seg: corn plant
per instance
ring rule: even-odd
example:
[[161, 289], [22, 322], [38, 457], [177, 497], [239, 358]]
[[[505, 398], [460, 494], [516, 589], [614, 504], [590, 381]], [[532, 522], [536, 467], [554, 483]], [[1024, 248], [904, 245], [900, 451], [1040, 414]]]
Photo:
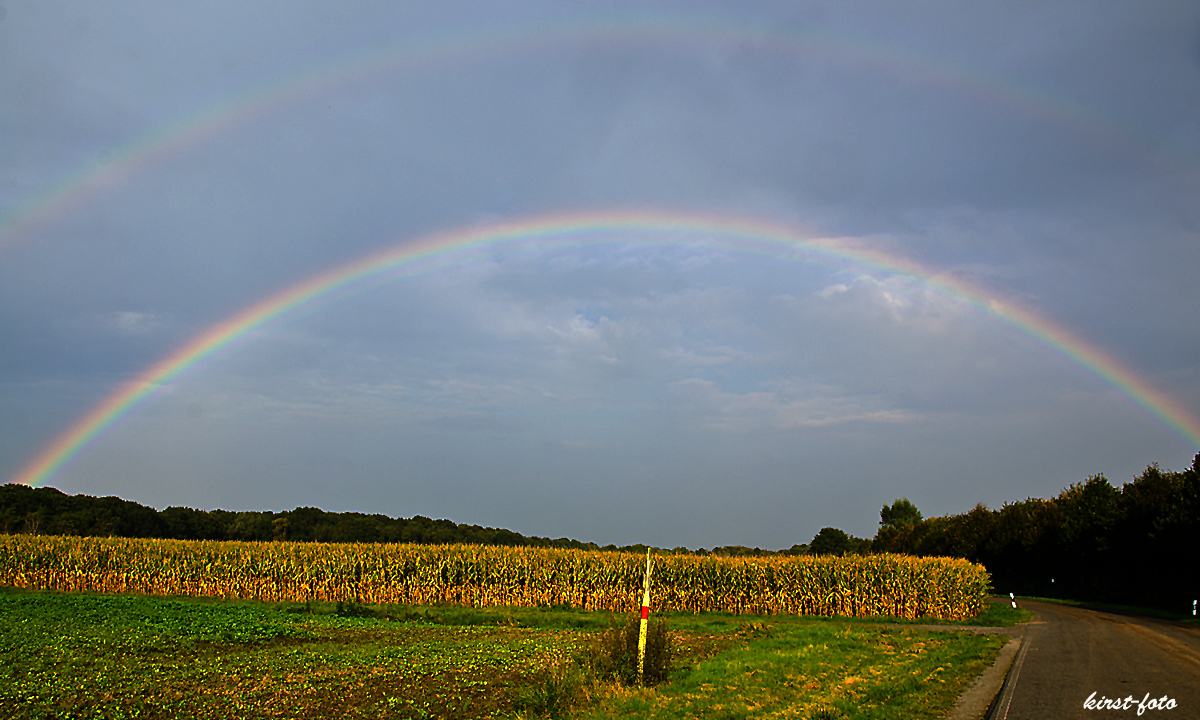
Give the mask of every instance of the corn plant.
[[[35, 589], [251, 598], [268, 601], [485, 606], [567, 606], [611, 612], [631, 612], [639, 607], [644, 557], [634, 553], [566, 549], [469, 545], [355, 544], [165, 540], [25, 535], [0, 535], [0, 584]], [[655, 559], [654, 610], [772, 614], [920, 617], [959, 619], [978, 615], [985, 607], [990, 578], [983, 566], [952, 558], [916, 558], [902, 555], [722, 557], [665, 554]]]

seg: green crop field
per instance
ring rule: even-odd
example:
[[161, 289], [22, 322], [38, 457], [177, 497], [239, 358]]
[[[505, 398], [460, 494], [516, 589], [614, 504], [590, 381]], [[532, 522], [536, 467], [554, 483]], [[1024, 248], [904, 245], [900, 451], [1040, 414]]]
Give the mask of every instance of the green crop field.
[[[583, 657], [611, 617], [606, 613], [564, 608], [479, 608], [259, 602], [0, 589], [0, 705], [11, 718], [311, 718], [714, 717], [939, 718], [999, 650], [1002, 637], [890, 627], [877, 620], [721, 614], [667, 614], [677, 651], [670, 682], [649, 688], [627, 688], [587, 673]], [[998, 607], [973, 622], [1003, 624], [1015, 618]]]

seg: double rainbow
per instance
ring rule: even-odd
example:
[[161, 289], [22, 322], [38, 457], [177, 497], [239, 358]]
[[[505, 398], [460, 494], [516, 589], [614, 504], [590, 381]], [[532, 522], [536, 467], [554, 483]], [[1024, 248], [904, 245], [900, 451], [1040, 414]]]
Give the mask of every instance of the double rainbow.
[[[143, 170], [252, 121], [292, 105], [386, 73], [421, 72], [453, 60], [491, 57], [503, 52], [529, 52], [590, 43], [694, 47], [735, 47], [744, 43], [767, 51], [861, 66], [950, 89], [1018, 113], [1072, 128], [1121, 154], [1160, 163], [1170, 161], [1153, 146], [1086, 110], [1001, 80], [848, 38], [821, 37], [811, 33], [734, 23], [719, 18], [697, 21], [644, 18], [628, 21], [490, 29], [481, 33], [450, 35], [344, 57], [222, 103], [114, 150], [102, 164], [91, 164], [0, 216], [0, 254], [101, 192], [118, 187]], [[263, 325], [343, 289], [363, 286], [392, 272], [416, 272], [462, 261], [496, 246], [526, 243], [532, 246], [592, 242], [604, 236], [638, 235], [642, 241], [707, 243], [750, 247], [792, 259], [857, 263], [919, 278], [930, 286], [968, 300], [984, 313], [1011, 325], [1066, 356], [1132, 399], [1194, 446], [1200, 448], [1200, 422], [1170, 398], [1099, 349], [1019, 304], [1000, 300], [954, 277], [935, 276], [911, 261], [847, 242], [807, 239], [794, 229], [747, 219], [654, 213], [618, 212], [549, 215], [432, 235], [311, 277], [265, 299], [210, 327], [121, 387], [58, 436], [19, 471], [14, 481], [39, 486], [156, 389]]]

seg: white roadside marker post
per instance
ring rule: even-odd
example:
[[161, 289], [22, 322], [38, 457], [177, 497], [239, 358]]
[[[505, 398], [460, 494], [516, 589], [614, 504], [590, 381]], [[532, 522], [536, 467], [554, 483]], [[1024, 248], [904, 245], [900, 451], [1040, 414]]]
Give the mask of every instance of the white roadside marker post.
[[650, 585], [651, 565], [650, 550], [647, 548], [646, 568], [644, 577], [638, 648], [638, 669], [639, 683], [644, 685], [644, 664], [650, 597]]
[[1197, 600], [1195, 599], [1194, 598], [1193, 603], [1192, 615], [1195, 616], [1197, 615]]
[[1015, 601], [1015, 594], [1010, 592], [1010, 597], [1011, 603], [1013, 608], [1017, 608], [1017, 605]]

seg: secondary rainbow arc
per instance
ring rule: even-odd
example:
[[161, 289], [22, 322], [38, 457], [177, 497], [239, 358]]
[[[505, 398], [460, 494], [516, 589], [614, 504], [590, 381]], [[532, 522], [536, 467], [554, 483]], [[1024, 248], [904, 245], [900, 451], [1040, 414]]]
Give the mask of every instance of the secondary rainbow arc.
[[716, 21], [666, 22], [643, 18], [636, 21], [583, 23], [501, 28], [442, 36], [340, 57], [218, 103], [111, 150], [103, 162], [89, 162], [0, 214], [0, 254], [41, 225], [51, 222], [99, 193], [123, 185], [128, 179], [176, 154], [291, 103], [343, 87], [379, 73], [409, 69], [438, 61], [499, 51], [554, 46], [573, 47], [584, 41], [608, 42], [667, 41], [681, 43], [756, 43], [782, 51], [833, 59], [843, 64], [864, 64], [898, 76], [949, 87], [1021, 113], [1068, 127], [1119, 152], [1166, 166], [1175, 166], [1176, 160], [1151, 143], [1088, 109], [999, 78], [937, 62], [919, 55], [843, 37], [830, 37], [760, 25]]
[[117, 389], [48, 444], [15, 475], [12, 481], [33, 486], [41, 485], [130, 410], [168, 382], [258, 328], [320, 300], [393, 271], [430, 272], [493, 250], [524, 243], [539, 247], [592, 242], [654, 242], [699, 245], [710, 243], [726, 247], [755, 243], [769, 252], [788, 259], [857, 264], [917, 278], [930, 286], [969, 301], [985, 313], [1016, 328], [1066, 356], [1124, 394], [1196, 447], [1200, 447], [1200, 421], [1147, 381], [1093, 345], [1017, 303], [999, 299], [958, 278], [934, 274], [916, 262], [849, 240], [806, 237], [795, 228], [748, 218], [644, 211], [617, 211], [545, 215], [438, 233], [405, 243], [305, 279], [209, 327]]

